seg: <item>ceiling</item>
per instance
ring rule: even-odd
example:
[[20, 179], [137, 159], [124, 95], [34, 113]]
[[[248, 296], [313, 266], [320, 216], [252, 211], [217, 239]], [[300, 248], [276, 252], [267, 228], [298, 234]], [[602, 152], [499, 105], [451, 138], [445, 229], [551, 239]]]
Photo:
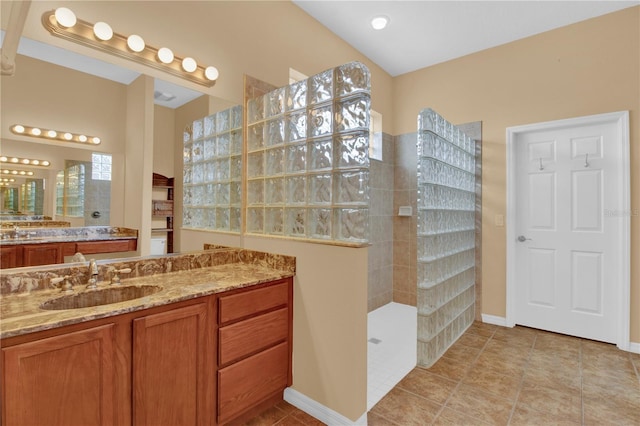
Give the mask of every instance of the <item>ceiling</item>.
[[[454, 0], [444, 1], [414, 0], [379, 1], [291, 0], [299, 7], [391, 75], [396, 76], [560, 27], [640, 4], [639, 0], [627, 1], [594, 0], [588, 1], [462, 1]], [[386, 16], [391, 19], [386, 29], [374, 30], [370, 24], [372, 18], [380, 15]]]

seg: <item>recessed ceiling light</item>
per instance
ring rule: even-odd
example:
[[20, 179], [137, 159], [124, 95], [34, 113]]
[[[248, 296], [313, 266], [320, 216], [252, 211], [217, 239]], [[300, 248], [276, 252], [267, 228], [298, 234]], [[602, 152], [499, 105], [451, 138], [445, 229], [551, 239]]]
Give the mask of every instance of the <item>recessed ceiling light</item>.
[[389, 21], [390, 21], [388, 17], [384, 16], [375, 16], [371, 21], [371, 25], [375, 30], [379, 30], [383, 29], [388, 25]]

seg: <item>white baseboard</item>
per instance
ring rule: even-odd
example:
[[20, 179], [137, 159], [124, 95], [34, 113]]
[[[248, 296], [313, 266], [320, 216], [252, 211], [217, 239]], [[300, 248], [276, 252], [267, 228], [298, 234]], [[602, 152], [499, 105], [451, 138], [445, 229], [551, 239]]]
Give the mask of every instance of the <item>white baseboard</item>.
[[505, 317], [501, 317], [485, 314], [481, 314], [482, 319], [483, 323], [486, 323], [500, 326], [507, 327], [506, 319]]
[[630, 342], [629, 345], [629, 351], [631, 352], [640, 354], [640, 343], [632, 342]]
[[299, 409], [328, 425], [350, 425], [367, 426], [367, 414], [366, 412], [357, 420], [355, 422], [299, 392], [291, 388], [286, 388], [284, 392], [284, 400]]

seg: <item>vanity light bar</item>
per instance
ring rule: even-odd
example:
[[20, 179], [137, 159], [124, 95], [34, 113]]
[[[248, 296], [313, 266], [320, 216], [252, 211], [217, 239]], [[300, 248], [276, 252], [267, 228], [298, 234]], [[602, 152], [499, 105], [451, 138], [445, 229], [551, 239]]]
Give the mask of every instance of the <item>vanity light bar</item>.
[[18, 170], [12, 169], [1, 169], [0, 171], [0, 175], [7, 176], [5, 175], [24, 176], [31, 176], [35, 175], [33, 171]]
[[145, 43], [141, 36], [133, 34], [128, 37], [113, 31], [107, 23], [101, 21], [94, 24], [76, 18], [75, 14], [69, 8], [59, 8], [54, 11], [45, 12], [42, 17], [42, 24], [52, 35], [130, 60], [140, 63], [207, 87], [212, 87], [219, 76], [218, 69], [212, 66], [205, 67], [199, 64], [191, 57], [178, 57], [167, 47], [156, 48]]
[[101, 143], [101, 139], [99, 137], [50, 129], [46, 129], [38, 127], [26, 126], [28, 125], [15, 124], [10, 127], [11, 132], [17, 135], [33, 137], [47, 140], [67, 142], [73, 142], [86, 144], [97, 145]]
[[[46, 167], [50, 166], [50, 162], [46, 160], [31, 159], [25, 158], [14, 157], [0, 156], [0, 163], [6, 163], [19, 165], [38, 166]], [[4, 174], [4, 169], [3, 172]]]
[[10, 183], [15, 182], [15, 179], [11, 178], [1, 178], [0, 181], [3, 182]]

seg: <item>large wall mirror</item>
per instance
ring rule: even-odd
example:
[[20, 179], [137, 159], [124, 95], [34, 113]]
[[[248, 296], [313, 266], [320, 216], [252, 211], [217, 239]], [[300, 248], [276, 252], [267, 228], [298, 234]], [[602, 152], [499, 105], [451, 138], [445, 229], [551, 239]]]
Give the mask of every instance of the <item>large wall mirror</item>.
[[[125, 182], [125, 164], [131, 143], [127, 146], [126, 126], [128, 86], [142, 74], [37, 41], [22, 38], [18, 52], [15, 75], [2, 77], [1, 119], [2, 133], [1, 156], [47, 160], [50, 166], [22, 166], [18, 168], [34, 174], [17, 178], [2, 187], [2, 204], [0, 208], [4, 213], [14, 211], [49, 216], [56, 220], [68, 221], [73, 226], [107, 225], [124, 227], [127, 210], [124, 200]], [[231, 107], [240, 103], [216, 98], [182, 86], [155, 78], [153, 108], [153, 172], [174, 178], [178, 188], [182, 185], [182, 135], [185, 127], [197, 119]], [[48, 141], [14, 134], [9, 130], [14, 123], [99, 136], [102, 142], [97, 145]], [[180, 220], [182, 195], [179, 191], [175, 197], [177, 226]], [[34, 195], [29, 195], [34, 201], [29, 204], [18, 201], [28, 188]], [[1, 168], [16, 169], [17, 165], [3, 163]], [[153, 191], [151, 187], [143, 190]]]

